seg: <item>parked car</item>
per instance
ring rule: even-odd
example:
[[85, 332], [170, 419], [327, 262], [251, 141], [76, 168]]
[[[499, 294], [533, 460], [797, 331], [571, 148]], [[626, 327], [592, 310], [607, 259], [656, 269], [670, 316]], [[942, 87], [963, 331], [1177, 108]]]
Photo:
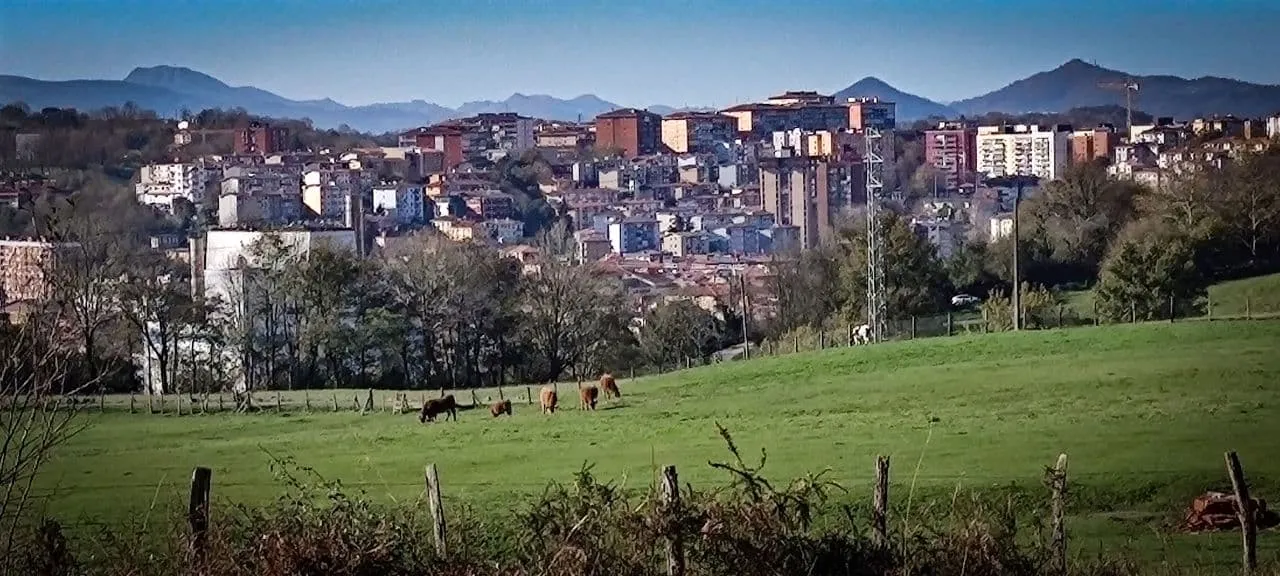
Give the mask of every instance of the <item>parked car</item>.
[[978, 297], [966, 294], [960, 294], [952, 297], [951, 302], [952, 306], [957, 307], [967, 307], [976, 305], [981, 301]]

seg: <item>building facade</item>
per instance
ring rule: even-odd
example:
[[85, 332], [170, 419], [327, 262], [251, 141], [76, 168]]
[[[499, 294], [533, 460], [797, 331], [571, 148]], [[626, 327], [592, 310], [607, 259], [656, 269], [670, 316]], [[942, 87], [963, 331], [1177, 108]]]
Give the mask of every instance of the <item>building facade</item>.
[[262, 155], [275, 154], [286, 150], [286, 144], [288, 137], [287, 130], [265, 123], [254, 121], [237, 129], [235, 134], [234, 151], [236, 155]]
[[139, 181], [135, 186], [136, 196], [139, 203], [160, 208], [169, 212], [173, 212], [173, 202], [181, 197], [197, 206], [203, 206], [211, 200], [209, 190], [211, 178], [217, 175], [217, 171], [206, 171], [202, 163], [188, 163], [156, 164], [142, 166], [139, 172]]
[[940, 184], [946, 191], [953, 192], [960, 190], [963, 186], [976, 184], [976, 165], [978, 157], [976, 139], [978, 130], [953, 122], [943, 122], [933, 129], [925, 130], [925, 162], [939, 172]]
[[816, 248], [822, 239], [830, 237], [841, 214], [851, 206], [853, 198], [853, 173], [850, 166], [833, 158], [824, 156], [797, 156], [767, 157], [760, 159], [760, 192], [764, 210], [775, 215], [778, 225], [798, 227], [799, 249]]
[[1019, 176], [1034, 176], [1049, 180], [1059, 178], [1069, 163], [1069, 132], [1055, 128], [1048, 129], [1037, 126], [1018, 125], [1013, 127], [990, 126], [978, 128], [977, 141], [978, 154], [977, 171], [989, 177]]
[[1098, 160], [1110, 163], [1115, 157], [1115, 150], [1119, 143], [1119, 136], [1109, 125], [1088, 130], [1072, 131], [1070, 142], [1071, 164], [1083, 164]]
[[626, 159], [658, 153], [662, 142], [662, 117], [642, 109], [626, 108], [602, 114], [595, 118], [597, 148], [619, 148]]
[[673, 152], [678, 154], [711, 152], [717, 144], [731, 142], [735, 139], [737, 130], [737, 120], [733, 117], [715, 113], [679, 112], [663, 117], [661, 126], [663, 143]]
[[422, 186], [403, 184], [375, 186], [372, 190], [373, 209], [375, 213], [382, 213], [392, 216], [395, 222], [402, 224], [409, 224], [425, 222], [426, 215], [424, 190]]
[[619, 254], [626, 254], [660, 250], [660, 233], [658, 221], [652, 218], [638, 217], [631, 217], [611, 222], [608, 226], [608, 233], [612, 251]]
[[0, 308], [18, 302], [36, 302], [44, 300], [50, 296], [52, 288], [46, 274], [48, 267], [52, 265], [59, 251], [73, 248], [75, 244], [61, 244], [38, 240], [18, 240], [0, 239]]

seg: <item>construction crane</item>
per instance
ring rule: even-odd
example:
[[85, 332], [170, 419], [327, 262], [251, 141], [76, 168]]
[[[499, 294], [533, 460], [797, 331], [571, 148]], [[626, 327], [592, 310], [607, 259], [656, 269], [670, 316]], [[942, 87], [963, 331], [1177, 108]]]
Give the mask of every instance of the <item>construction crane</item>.
[[1131, 136], [1133, 124], [1133, 96], [1139, 91], [1139, 83], [1131, 78], [1127, 78], [1122, 81], [1099, 82], [1098, 86], [1105, 89], [1118, 90], [1124, 90], [1125, 94], [1125, 103], [1127, 126], [1126, 134]]

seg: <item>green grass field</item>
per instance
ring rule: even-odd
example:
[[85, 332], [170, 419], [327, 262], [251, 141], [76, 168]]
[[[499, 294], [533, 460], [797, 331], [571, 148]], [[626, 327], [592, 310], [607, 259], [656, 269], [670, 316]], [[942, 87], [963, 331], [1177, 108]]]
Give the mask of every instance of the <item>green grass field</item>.
[[[110, 411], [88, 415], [92, 426], [60, 451], [39, 482], [46, 512], [74, 523], [161, 514], [182, 504], [192, 467], [200, 465], [214, 469], [214, 498], [221, 503], [259, 504], [280, 495], [282, 487], [271, 475], [268, 454], [289, 458], [383, 501], [413, 502], [421, 495], [423, 465], [438, 463], [448, 500], [516, 509], [551, 481], [566, 481], [587, 461], [598, 475], [639, 489], [648, 486], [654, 465], [676, 464], [684, 482], [709, 489], [727, 480], [706, 463], [728, 457], [715, 423], [728, 427], [745, 454], [768, 449], [767, 477], [784, 479], [829, 468], [854, 502], [868, 499], [876, 454], [893, 456], [893, 501], [902, 505], [914, 481], [916, 502], [949, 499], [956, 487], [1048, 497], [1039, 480], [1060, 451], [1071, 455], [1073, 548], [1080, 554], [1131, 548], [1134, 554], [1226, 567], [1236, 565], [1238, 535], [1173, 535], [1163, 529], [1200, 491], [1228, 488], [1222, 452], [1238, 449], [1256, 495], [1275, 502], [1280, 491], [1280, 321], [1144, 324], [925, 339], [729, 363], [621, 383], [624, 399], [593, 413], [578, 412], [571, 387], [562, 388], [562, 412], [546, 417], [524, 402], [520, 388], [514, 418], [493, 420], [482, 410], [459, 412], [459, 422], [419, 425], [415, 415], [338, 413], [166, 416]], [[1262, 557], [1272, 560], [1280, 549], [1280, 533], [1261, 535]]]
[[[1217, 318], [1243, 318], [1247, 316], [1259, 318], [1272, 318], [1280, 316], [1280, 273], [1218, 283], [1208, 288], [1208, 302], [1212, 307], [1212, 317]], [[1063, 293], [1060, 301], [1078, 317], [1084, 319], [1092, 319], [1094, 315], [1093, 305], [1094, 295], [1090, 289]]]

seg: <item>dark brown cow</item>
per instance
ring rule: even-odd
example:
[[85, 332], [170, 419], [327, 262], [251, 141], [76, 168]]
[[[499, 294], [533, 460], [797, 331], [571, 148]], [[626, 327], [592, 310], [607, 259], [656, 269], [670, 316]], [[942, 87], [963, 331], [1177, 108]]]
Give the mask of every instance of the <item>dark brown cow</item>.
[[451, 415], [454, 421], [458, 420], [456, 414], [457, 405], [453, 395], [448, 395], [442, 398], [428, 400], [423, 406], [420, 413], [420, 422], [435, 421], [435, 416], [447, 413], [446, 419]]
[[604, 373], [600, 379], [600, 387], [603, 391], [605, 399], [614, 398], [620, 399], [621, 395], [616, 380], [610, 373]]
[[585, 409], [595, 410], [599, 394], [599, 389], [593, 385], [580, 388], [580, 409], [587, 410]]
[[558, 403], [558, 394], [555, 388], [551, 386], [544, 386], [540, 391], [540, 399], [541, 409], [544, 414], [549, 413], [553, 413], [557, 407]]
[[496, 418], [504, 414], [511, 416], [512, 414], [512, 404], [510, 400], [504, 400], [497, 401], [491, 404], [490, 409], [491, 415]]

